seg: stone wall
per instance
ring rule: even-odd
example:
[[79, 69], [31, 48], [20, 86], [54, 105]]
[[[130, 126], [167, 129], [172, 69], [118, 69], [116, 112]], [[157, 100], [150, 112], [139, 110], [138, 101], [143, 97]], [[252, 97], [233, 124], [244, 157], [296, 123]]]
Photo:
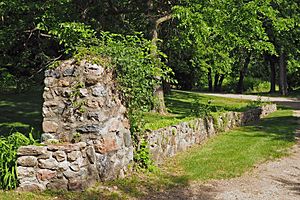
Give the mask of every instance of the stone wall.
[[[96, 182], [124, 176], [133, 157], [133, 149], [128, 118], [126, 116], [126, 109], [122, 104], [117, 88], [113, 71], [102, 66], [85, 61], [78, 63], [73, 60], [63, 61], [59, 67], [46, 71], [43, 110], [43, 132], [42, 136], [43, 146], [27, 146], [19, 148], [17, 153], [18, 177], [20, 182], [19, 190], [43, 190], [47, 189], [58, 190], [81, 190]], [[215, 119], [211, 117], [191, 121], [149, 132], [147, 136], [152, 157], [157, 163], [161, 163], [164, 159], [188, 148], [195, 144], [199, 144], [220, 131], [225, 131], [237, 126], [259, 119], [276, 110], [276, 105], [266, 105], [261, 108], [253, 109], [243, 113], [233, 112], [228, 112]]]
[[133, 160], [133, 149], [129, 127], [129, 122], [126, 116], [126, 109], [122, 104], [121, 99], [116, 87], [116, 83], [113, 71], [111, 69], [85, 61], [78, 63], [73, 60], [63, 61], [57, 68], [49, 70], [45, 72], [45, 80], [43, 112], [43, 128], [42, 141], [47, 146], [35, 146], [21, 147], [18, 151], [18, 173], [20, 181], [20, 189], [70, 189], [70, 190], [83, 188], [94, 181], [112, 179], [118, 176], [122, 176], [127, 169], [128, 164]]
[[228, 112], [221, 115], [217, 118], [210, 117], [203, 119], [197, 119], [187, 122], [183, 122], [177, 125], [173, 126], [166, 127], [155, 131], [148, 132], [147, 137], [151, 154], [152, 159], [158, 164], [162, 163], [166, 158], [174, 156], [178, 152], [183, 151], [189, 148], [195, 144], [200, 144], [207, 139], [215, 135], [219, 132], [229, 130], [235, 127], [247, 124], [247, 123], [255, 121], [277, 110], [276, 104], [271, 104], [269, 105], [265, 105], [259, 108], [249, 110], [243, 113], [239, 112]]

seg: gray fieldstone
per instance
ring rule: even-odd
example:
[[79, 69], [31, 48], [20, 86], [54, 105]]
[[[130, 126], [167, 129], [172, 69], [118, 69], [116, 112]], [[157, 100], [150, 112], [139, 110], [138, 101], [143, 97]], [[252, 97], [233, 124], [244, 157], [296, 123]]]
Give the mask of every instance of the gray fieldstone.
[[103, 128], [104, 127], [97, 124], [92, 124], [90, 125], [85, 125], [78, 128], [77, 129], [78, 132], [85, 133], [99, 133]]
[[71, 68], [65, 69], [63, 72], [63, 76], [65, 77], [69, 76], [73, 76], [75, 71], [75, 68], [73, 67]]
[[45, 73], [45, 77], [61, 78], [60, 77], [60, 73], [58, 71], [54, 70], [53, 70], [49, 69], [51, 70], [46, 70]]
[[47, 151], [46, 147], [40, 146], [35, 146], [31, 145], [29, 146], [23, 146], [18, 149], [17, 154], [19, 156], [38, 156], [44, 154], [48, 153], [47, 152]]
[[33, 167], [37, 165], [38, 163], [37, 158], [33, 156], [21, 156], [23, 157], [19, 157], [17, 160], [17, 164], [21, 166], [28, 167]]
[[47, 160], [41, 159], [39, 161], [39, 167], [43, 169], [50, 169], [54, 170], [58, 168], [58, 161], [57, 163], [56, 159], [52, 158], [48, 159], [45, 159]]
[[53, 190], [66, 190], [68, 189], [67, 184], [68, 184], [68, 180], [64, 178], [59, 178], [61, 179], [56, 178], [58, 179], [50, 180], [52, 181], [48, 183], [46, 187], [48, 188], [46, 189]]
[[88, 146], [90, 147], [87, 147], [86, 152], [88, 158], [90, 162], [90, 163], [94, 164], [96, 160], [96, 156], [94, 148], [92, 146]]
[[62, 161], [66, 160], [66, 153], [63, 151], [57, 151], [53, 153], [53, 157], [59, 162], [63, 162]]
[[105, 97], [107, 94], [107, 89], [102, 85], [97, 84], [97, 85], [91, 88], [92, 90], [92, 94], [97, 97]]
[[38, 180], [45, 181], [50, 180], [56, 177], [57, 176], [57, 172], [55, 171], [50, 170], [46, 169], [39, 169], [37, 172], [37, 176]]
[[43, 131], [47, 133], [54, 133], [58, 130], [58, 126], [59, 126], [56, 122], [50, 121], [44, 121], [42, 125]]
[[81, 157], [81, 152], [79, 151], [73, 151], [69, 153], [68, 153], [67, 157], [68, 161], [71, 161], [72, 162], [76, 160], [80, 157]]

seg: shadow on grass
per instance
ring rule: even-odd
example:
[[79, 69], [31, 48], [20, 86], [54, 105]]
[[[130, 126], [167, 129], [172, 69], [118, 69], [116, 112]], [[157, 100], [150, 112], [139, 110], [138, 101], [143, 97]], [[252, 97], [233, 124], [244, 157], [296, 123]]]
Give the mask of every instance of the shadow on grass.
[[300, 182], [299, 182], [288, 180], [281, 178], [275, 178], [274, 180], [278, 181], [279, 182], [284, 185], [284, 186], [290, 190], [294, 193], [300, 196]]
[[253, 122], [243, 128], [245, 133], [250, 133], [252, 134], [247, 134], [247, 137], [259, 137], [272, 138], [272, 140], [278, 140], [290, 142], [295, 142], [295, 130], [298, 124], [297, 123], [297, 119], [299, 118], [292, 116], [280, 116], [282, 117], [278, 117], [266, 118], [262, 119], [258, 122], [257, 123]]
[[27, 93], [19, 94], [9, 94], [7, 95], [1, 94], [0, 99], [0, 136], [8, 136], [11, 132], [18, 131], [24, 133], [30, 133], [31, 127], [35, 129], [36, 133], [41, 131], [42, 116], [41, 113], [43, 100], [42, 99], [42, 89], [38, 89]]

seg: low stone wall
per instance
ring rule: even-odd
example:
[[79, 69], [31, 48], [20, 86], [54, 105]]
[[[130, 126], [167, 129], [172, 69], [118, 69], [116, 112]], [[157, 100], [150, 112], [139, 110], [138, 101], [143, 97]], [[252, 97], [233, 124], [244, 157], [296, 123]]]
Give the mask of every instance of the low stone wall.
[[228, 112], [221, 115], [218, 118], [208, 117], [204, 119], [197, 119], [187, 122], [183, 122], [177, 125], [163, 128], [148, 133], [147, 138], [152, 158], [158, 165], [163, 162], [165, 158], [172, 157], [178, 152], [183, 151], [189, 148], [195, 144], [200, 144], [208, 138], [222, 131], [226, 131], [238, 126], [244, 125], [250, 122], [256, 121], [265, 116], [277, 110], [276, 104], [269, 104], [261, 107], [249, 110], [245, 112]]
[[132, 149], [125, 150], [109, 155], [103, 154], [101, 146], [94, 144], [90, 144], [82, 142], [74, 144], [40, 146], [25, 146], [18, 149], [18, 158], [17, 162], [18, 166], [18, 176], [20, 183], [19, 190], [28, 191], [41, 191], [46, 189], [57, 190], [81, 190], [98, 181], [123, 176], [132, 157]]

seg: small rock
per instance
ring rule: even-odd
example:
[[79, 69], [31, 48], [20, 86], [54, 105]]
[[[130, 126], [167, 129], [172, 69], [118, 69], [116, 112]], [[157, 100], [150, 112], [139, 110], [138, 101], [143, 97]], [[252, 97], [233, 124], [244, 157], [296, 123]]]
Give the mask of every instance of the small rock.
[[66, 87], [70, 86], [70, 82], [66, 80], [59, 80], [58, 82], [58, 86], [61, 87]]
[[69, 76], [73, 76], [75, 71], [74, 66], [73, 68], [69, 68], [65, 70], [64, 69], [63, 75], [64, 77]]
[[103, 138], [99, 143], [94, 145], [95, 151], [98, 153], [104, 154], [109, 152], [118, 150], [119, 148], [117, 144], [115, 139], [113, 138]]
[[58, 124], [56, 122], [50, 121], [44, 121], [42, 125], [43, 131], [47, 133], [55, 133], [58, 129]]
[[38, 183], [28, 182], [30, 181], [26, 182], [25, 182], [21, 184], [20, 185], [17, 189], [18, 191], [27, 192], [40, 192], [45, 190], [46, 189], [44, 185]]
[[86, 103], [87, 107], [92, 108], [98, 108], [99, 107], [98, 102], [99, 101], [89, 99], [88, 101], [87, 99], [87, 105]]
[[39, 171], [38, 169], [37, 176], [38, 180], [44, 181], [49, 180], [55, 177], [56, 177], [57, 173], [56, 171], [52, 171], [47, 169], [40, 169]]
[[102, 122], [108, 119], [108, 117], [102, 112], [89, 112], [87, 115], [88, 119], [95, 121], [99, 121]]
[[52, 158], [48, 159], [45, 160], [41, 159], [39, 161], [39, 167], [43, 169], [50, 169], [54, 170], [58, 168], [58, 161], [57, 163], [56, 159]]
[[96, 159], [95, 151], [93, 147], [92, 146], [88, 146], [90, 147], [87, 147], [86, 152], [88, 158], [90, 162], [90, 163], [94, 164]]
[[28, 167], [33, 167], [37, 165], [38, 163], [37, 158], [33, 156], [21, 156], [23, 157], [19, 157], [17, 160], [17, 164], [21, 166]]
[[48, 77], [59, 78], [60, 76], [59, 72], [55, 70], [53, 70], [49, 69], [51, 70], [46, 70], [45, 73], [45, 77]]
[[92, 94], [97, 97], [103, 97], [107, 95], [107, 91], [105, 87], [102, 85], [98, 85], [93, 87], [92, 88]]
[[88, 90], [84, 88], [80, 88], [79, 90], [81, 98], [82, 97], [87, 97], [89, 94]]
[[79, 151], [73, 151], [69, 153], [68, 154], [67, 156], [69, 162], [70, 160], [72, 162], [76, 160], [81, 156], [81, 152]]
[[53, 153], [53, 157], [59, 162], [61, 162], [65, 160], [66, 160], [66, 155], [64, 151], [57, 151]]
[[35, 177], [35, 173], [36, 173], [35, 169], [32, 167], [25, 167], [19, 166], [17, 167], [18, 177], [19, 179], [23, 179], [27, 177]]
[[78, 172], [80, 169], [80, 167], [78, 163], [73, 163], [70, 165], [70, 169], [73, 171]]
[[58, 166], [58, 170], [61, 171], [67, 171], [65, 170], [69, 169], [69, 167], [70, 163], [66, 161], [62, 161], [64, 162], [59, 162]]
[[81, 191], [85, 189], [84, 185], [83, 180], [79, 179], [70, 179], [68, 185], [68, 189], [72, 191]]
[[41, 140], [42, 142], [46, 141], [50, 139], [55, 139], [55, 135], [48, 133], [43, 133], [41, 136]]
[[68, 189], [67, 185], [68, 187], [68, 180], [64, 178], [58, 179], [58, 178], [51, 181], [51, 182], [46, 185], [47, 189], [52, 190], [66, 190]]
[[81, 127], [77, 129], [78, 132], [85, 133], [96, 133], [100, 132], [103, 127], [98, 125], [99, 124], [93, 124], [91, 125], [86, 125]]
[[48, 153], [47, 152], [46, 147], [38, 146], [28, 145], [30, 146], [23, 146], [18, 149], [17, 154], [19, 156], [36, 156], [44, 154]]

